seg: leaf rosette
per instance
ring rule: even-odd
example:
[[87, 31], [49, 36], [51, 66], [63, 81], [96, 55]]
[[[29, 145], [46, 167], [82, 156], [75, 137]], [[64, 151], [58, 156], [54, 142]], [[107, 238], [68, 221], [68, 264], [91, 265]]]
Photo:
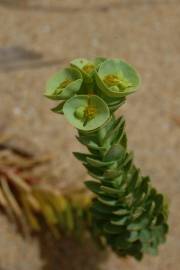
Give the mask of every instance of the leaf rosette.
[[78, 95], [71, 98], [65, 103], [63, 108], [63, 112], [67, 120], [74, 126], [78, 129], [80, 130], [90, 132], [88, 131], [93, 131], [104, 125], [106, 122], [110, 117], [110, 112], [108, 107], [106, 103], [99, 97], [95, 95]]
[[136, 91], [140, 83], [140, 78], [137, 72], [132, 66], [128, 64], [124, 61], [119, 59], [109, 59], [105, 61], [99, 66], [98, 72], [97, 70], [95, 73], [96, 82], [100, 90], [107, 96], [116, 98], [123, 97], [124, 97]]
[[66, 68], [58, 72], [49, 79], [46, 86], [45, 96], [51, 99], [56, 100], [65, 100], [71, 97], [80, 90], [83, 80], [82, 75], [77, 69], [70, 67], [71, 68]]

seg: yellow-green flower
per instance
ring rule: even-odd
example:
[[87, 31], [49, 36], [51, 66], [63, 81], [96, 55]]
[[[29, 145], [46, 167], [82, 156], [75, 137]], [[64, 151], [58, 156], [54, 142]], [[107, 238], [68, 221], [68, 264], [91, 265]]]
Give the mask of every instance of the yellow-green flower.
[[96, 82], [99, 88], [106, 96], [113, 97], [123, 97], [128, 95], [134, 92], [138, 87], [140, 83], [140, 78], [138, 74], [134, 68], [125, 62], [121, 60], [117, 59], [111, 59], [104, 61], [99, 67], [98, 71], [96, 71], [95, 78], [96, 78]]
[[45, 94], [48, 98], [56, 100], [65, 100], [71, 97], [80, 90], [83, 80], [82, 75], [77, 69], [70, 67], [71, 68], [66, 68], [56, 73], [47, 83]]
[[105, 58], [102, 58], [100, 57], [92, 60], [90, 60], [83, 58], [73, 59], [75, 60], [71, 61], [71, 66], [77, 68], [82, 74], [84, 78], [86, 83], [91, 83], [93, 80], [92, 76], [93, 77], [95, 70], [97, 70], [100, 64], [104, 61], [105, 61]]
[[110, 116], [110, 112], [108, 107], [106, 103], [99, 97], [95, 95], [78, 95], [71, 98], [65, 102], [63, 109], [64, 114], [67, 120], [74, 126], [78, 129], [80, 130], [87, 131], [92, 131], [102, 126], [108, 120]]

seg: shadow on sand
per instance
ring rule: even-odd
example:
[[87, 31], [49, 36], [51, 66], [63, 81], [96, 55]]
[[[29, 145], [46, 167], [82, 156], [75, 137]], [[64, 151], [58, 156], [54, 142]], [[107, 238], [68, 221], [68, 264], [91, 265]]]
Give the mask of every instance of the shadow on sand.
[[6, 72], [22, 70], [49, 67], [55, 65], [60, 65], [64, 64], [67, 60], [68, 59], [44, 59], [43, 55], [40, 53], [18, 46], [12, 46], [8, 47], [1, 47], [0, 50], [0, 72]]
[[72, 237], [66, 237], [62, 236], [60, 239], [56, 240], [50, 233], [46, 231], [39, 236], [40, 244], [41, 254], [44, 264], [43, 270], [61, 270], [59, 269], [66, 270], [100, 270], [100, 266], [101, 262], [107, 258], [107, 252], [101, 250], [97, 247], [95, 245], [88, 237], [81, 242], [76, 239]]

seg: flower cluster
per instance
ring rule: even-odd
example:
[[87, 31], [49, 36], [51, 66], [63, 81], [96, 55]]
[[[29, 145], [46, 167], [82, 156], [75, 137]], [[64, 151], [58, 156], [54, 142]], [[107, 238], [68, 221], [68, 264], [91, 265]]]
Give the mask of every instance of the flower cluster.
[[88, 132], [93, 131], [103, 126], [110, 118], [112, 113], [119, 108], [119, 107], [125, 100], [126, 96], [134, 92], [138, 87], [141, 79], [135, 69], [124, 61], [119, 59], [112, 59], [98, 58], [91, 60], [82, 58], [73, 60], [70, 64], [70, 66], [56, 73], [47, 83], [45, 95], [49, 98], [55, 100], [61, 100], [61, 103], [52, 110], [57, 113], [61, 113], [65, 115], [66, 119], [79, 130]]

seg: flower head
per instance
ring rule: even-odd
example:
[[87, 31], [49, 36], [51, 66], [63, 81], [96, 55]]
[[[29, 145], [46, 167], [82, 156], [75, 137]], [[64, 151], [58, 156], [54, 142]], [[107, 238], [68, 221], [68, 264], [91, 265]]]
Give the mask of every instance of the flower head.
[[72, 61], [71, 62], [71, 66], [77, 68], [82, 74], [84, 78], [86, 83], [91, 83], [93, 80], [93, 76], [95, 71], [104, 60], [105, 62], [105, 58], [99, 58], [101, 57], [92, 60], [90, 60], [83, 58], [79, 58]]
[[63, 110], [65, 116], [70, 123], [80, 130], [87, 131], [92, 131], [100, 127], [109, 119], [110, 115], [109, 109], [105, 102], [99, 97], [95, 95], [77, 95], [68, 100], [64, 105]]
[[140, 80], [139, 76], [135, 70], [135, 69], [125, 62], [121, 60], [117, 59], [111, 59], [104, 61], [96, 72], [96, 81], [99, 88], [106, 96], [113, 97], [124, 97], [132, 93], [136, 90], [139, 85]]
[[77, 92], [80, 90], [82, 83], [83, 79], [81, 74], [77, 69], [70, 67], [71, 68], [66, 68], [61, 71], [60, 71], [53, 76], [47, 83], [45, 95], [46, 96], [51, 99], [60, 100], [65, 100], [71, 97]]

